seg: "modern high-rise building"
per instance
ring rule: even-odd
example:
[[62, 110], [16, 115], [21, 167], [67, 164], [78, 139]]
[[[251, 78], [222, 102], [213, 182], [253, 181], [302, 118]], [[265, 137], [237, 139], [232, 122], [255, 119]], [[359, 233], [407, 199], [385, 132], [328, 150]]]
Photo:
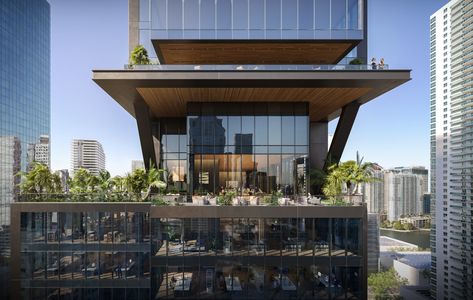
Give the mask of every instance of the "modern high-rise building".
[[384, 193], [387, 204], [387, 219], [390, 221], [394, 221], [404, 216], [411, 215], [419, 215], [423, 214], [423, 194], [422, 177], [418, 175], [393, 172], [389, 171], [384, 173]]
[[49, 167], [50, 167], [50, 145], [49, 136], [45, 135], [41, 135], [37, 143], [33, 143], [28, 145], [27, 155], [28, 161], [28, 167], [32, 167], [33, 162], [35, 162], [43, 164]]
[[391, 169], [383, 169], [376, 164], [372, 172], [375, 181], [364, 184], [364, 196], [368, 208], [368, 212], [386, 215], [388, 220], [393, 221], [398, 219], [402, 216], [413, 215], [421, 215], [425, 213], [424, 208], [424, 195], [428, 189], [427, 185], [428, 175], [428, 171], [423, 167], [398, 167]]
[[13, 1], [1, 1], [0, 10], [0, 125], [0, 230], [1, 234], [0, 245], [0, 290], [1, 296], [8, 285], [2, 284], [7, 281], [8, 265], [10, 249], [8, 244], [3, 242], [9, 240], [10, 204], [16, 201], [17, 184], [19, 179], [15, 178], [18, 171], [26, 171], [28, 163], [27, 151], [29, 144], [37, 143], [42, 135], [50, 136], [50, 8], [47, 0], [17, 0]]
[[473, 30], [473, 0], [451, 0], [430, 17], [430, 74], [431, 134], [431, 212], [433, 219], [431, 234], [432, 272], [431, 283], [433, 296], [438, 299], [473, 299], [473, 221], [473, 198], [472, 194], [473, 166], [472, 158], [473, 146], [471, 138], [473, 126], [471, 119], [473, 113], [471, 103], [473, 95], [473, 66], [472, 62], [473, 52], [471, 34]]
[[92, 175], [98, 175], [100, 171], [105, 169], [105, 154], [103, 149], [101, 143], [95, 140], [86, 140], [74, 139], [71, 144], [71, 170], [72, 176], [80, 168], [88, 170]]
[[[126, 66], [121, 70], [93, 70], [93, 80], [132, 116], [136, 118], [145, 167], [155, 165], [165, 170], [167, 186], [178, 205], [164, 206], [158, 203], [86, 203], [71, 205], [67, 203], [21, 203], [15, 206], [14, 220], [16, 233], [24, 232], [23, 238], [11, 242], [18, 253], [12, 261], [16, 265], [12, 287], [22, 287], [25, 295], [43, 297], [54, 295], [76, 298], [86, 297], [158, 299], [178, 298], [239, 299], [367, 299], [367, 259], [368, 218], [365, 205], [339, 206], [316, 206], [308, 199], [309, 171], [340, 159], [360, 106], [410, 80], [410, 70], [396, 70], [384, 67], [346, 64], [355, 56], [367, 63], [367, 6], [364, 0], [152, 0], [129, 0], [130, 51], [142, 43], [151, 54], [152, 64]], [[330, 147], [328, 147], [328, 121], [339, 119]]]

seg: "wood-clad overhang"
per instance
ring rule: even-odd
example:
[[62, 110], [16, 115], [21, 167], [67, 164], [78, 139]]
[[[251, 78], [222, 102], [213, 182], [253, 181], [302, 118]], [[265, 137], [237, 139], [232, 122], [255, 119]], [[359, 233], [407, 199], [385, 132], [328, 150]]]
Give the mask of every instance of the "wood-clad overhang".
[[185, 117], [187, 113], [187, 102], [240, 102], [245, 105], [249, 105], [253, 102], [309, 102], [310, 121], [329, 121], [339, 116], [342, 107], [354, 101], [363, 104], [410, 80], [410, 70], [386, 70], [354, 71], [350, 70], [312, 71], [154, 71], [124, 70], [120, 71], [96, 70], [93, 74], [93, 80], [133, 116], [135, 116], [133, 104], [135, 100], [142, 98], [147, 104], [153, 117]]
[[156, 53], [161, 64], [187, 64], [191, 65], [208, 64], [336, 64], [350, 52], [355, 47], [360, 43], [360, 40], [242, 40], [155, 40], [152, 41]]

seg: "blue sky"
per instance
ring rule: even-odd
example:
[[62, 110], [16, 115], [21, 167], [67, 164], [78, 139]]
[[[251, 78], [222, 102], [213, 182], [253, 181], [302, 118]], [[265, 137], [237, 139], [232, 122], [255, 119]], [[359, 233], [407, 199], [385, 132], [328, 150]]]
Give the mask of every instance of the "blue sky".
[[[130, 171], [132, 159], [141, 159], [141, 152], [135, 120], [91, 80], [92, 69], [121, 69], [128, 60], [128, 0], [51, 0], [51, 96], [52, 108], [51, 123], [52, 169], [70, 168], [70, 145], [73, 138], [96, 139], [102, 143], [106, 156], [106, 167], [114, 175], [123, 174]], [[358, 150], [366, 161], [377, 162], [385, 167], [417, 165], [429, 166], [429, 16], [445, 4], [448, 0], [369, 0], [368, 17], [369, 57], [384, 58], [391, 68], [412, 69], [411, 81], [361, 107], [343, 156], [341, 160], [354, 159]], [[330, 133], [335, 132], [336, 120], [330, 124]]]

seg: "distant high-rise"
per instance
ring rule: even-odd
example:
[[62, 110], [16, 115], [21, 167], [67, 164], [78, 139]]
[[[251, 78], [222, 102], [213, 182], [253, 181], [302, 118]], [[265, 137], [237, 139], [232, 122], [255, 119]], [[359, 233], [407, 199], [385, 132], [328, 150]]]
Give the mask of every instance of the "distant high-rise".
[[9, 298], [7, 294], [2, 293], [7, 286], [7, 282], [10, 251], [9, 241], [10, 223], [10, 204], [16, 201], [17, 186], [18, 180], [15, 176], [20, 170], [26, 171], [28, 162], [27, 154], [28, 144], [37, 143], [41, 135], [50, 135], [50, 7], [47, 0], [16, 0], [12, 1], [1, 1], [0, 11], [0, 175], [0, 295], [4, 298]]
[[72, 141], [71, 150], [72, 150], [71, 167], [72, 176], [78, 169], [82, 168], [88, 170], [91, 174], [98, 175], [100, 171], [105, 169], [105, 155], [102, 146], [98, 141], [94, 140], [80, 140], [76, 139]]
[[423, 167], [400, 167], [384, 170], [377, 165], [372, 174], [376, 180], [365, 185], [364, 192], [364, 196], [370, 213], [386, 214], [389, 221], [398, 220], [403, 215], [419, 215], [424, 214], [423, 197], [427, 190], [428, 171]]
[[131, 170], [132, 172], [136, 170], [137, 169], [144, 169], [145, 167], [144, 162], [141, 160], [132, 160], [131, 165]]
[[473, 96], [473, 45], [472, 40], [473, 24], [472, 20], [473, 10], [473, 0], [451, 0], [430, 17], [430, 87], [431, 121], [431, 214], [433, 219], [431, 231], [431, 242], [432, 258], [431, 279], [432, 295], [437, 299], [473, 299], [473, 185], [473, 162], [472, 158], [473, 148], [472, 138], [473, 126], [472, 118], [473, 114], [472, 102]]
[[33, 162], [37, 162], [46, 165], [50, 168], [50, 150], [49, 143], [50, 145], [49, 136], [45, 135], [41, 135], [37, 143], [32, 143], [28, 145], [28, 151], [27, 155], [28, 161], [28, 166], [31, 167]]
[[387, 219], [391, 221], [397, 220], [403, 216], [412, 215], [419, 215], [423, 213], [423, 208], [422, 204], [423, 196], [422, 180], [419, 175], [401, 173], [391, 172], [386, 172], [384, 175], [384, 186], [385, 190], [384, 194], [387, 199]]

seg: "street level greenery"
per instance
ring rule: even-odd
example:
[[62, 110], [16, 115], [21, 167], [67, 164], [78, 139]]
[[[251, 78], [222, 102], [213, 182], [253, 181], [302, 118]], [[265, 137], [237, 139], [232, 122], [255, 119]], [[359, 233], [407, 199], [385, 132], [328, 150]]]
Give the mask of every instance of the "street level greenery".
[[105, 170], [101, 170], [98, 175], [94, 175], [85, 169], [78, 169], [70, 179], [63, 185], [58, 172], [51, 172], [46, 165], [35, 162], [29, 172], [22, 172], [19, 174], [22, 178], [21, 182], [19, 186], [23, 199], [27, 201], [52, 201], [56, 202], [65, 201], [88, 201], [111, 202], [124, 201], [151, 202], [156, 205], [168, 205], [159, 193], [164, 191], [166, 184], [164, 180], [164, 170], [155, 168], [152, 164], [148, 170], [142, 169], [137, 169], [123, 177], [119, 176], [111, 177], [110, 173]]
[[368, 284], [369, 294], [373, 296], [373, 298], [377, 300], [393, 299], [403, 299], [399, 294], [399, 290], [401, 286], [407, 284], [407, 280], [400, 277], [394, 269], [395, 268], [391, 268], [386, 271], [371, 274], [368, 278]]

